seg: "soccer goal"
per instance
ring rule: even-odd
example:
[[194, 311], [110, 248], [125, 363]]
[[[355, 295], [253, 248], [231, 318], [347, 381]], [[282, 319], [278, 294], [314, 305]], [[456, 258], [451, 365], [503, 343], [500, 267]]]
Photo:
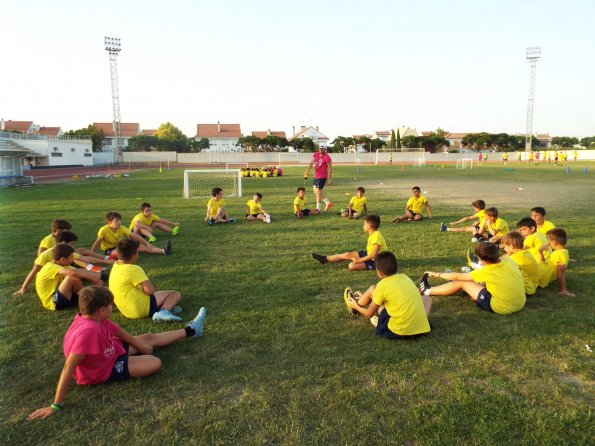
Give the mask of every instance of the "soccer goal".
[[202, 170], [184, 170], [184, 198], [203, 198], [212, 196], [211, 192], [214, 187], [218, 187], [222, 188], [226, 197], [242, 197], [242, 178], [240, 169], [206, 169]]
[[470, 169], [473, 169], [473, 160], [469, 158], [466, 158], [462, 159], [458, 159], [456, 165], [456, 169], [466, 169], [468, 165]]

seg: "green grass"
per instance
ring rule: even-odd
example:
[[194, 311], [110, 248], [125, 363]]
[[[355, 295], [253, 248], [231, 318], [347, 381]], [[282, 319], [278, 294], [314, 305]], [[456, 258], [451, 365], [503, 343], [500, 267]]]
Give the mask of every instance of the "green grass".
[[[312, 250], [327, 254], [366, 247], [361, 222], [347, 221], [331, 213], [299, 221], [290, 214], [296, 187], [303, 185], [303, 168], [284, 168], [285, 177], [244, 179], [244, 199], [228, 198], [227, 207], [233, 216], [243, 217], [245, 201], [256, 191], [264, 193], [263, 206], [272, 214], [274, 223], [246, 222], [209, 228], [202, 221], [206, 200], [182, 200], [182, 170], [135, 173], [128, 179], [98, 180], [0, 190], [0, 248], [3, 260], [0, 272], [0, 376], [4, 385], [0, 396], [0, 441], [4, 444], [360, 444], [442, 445], [447, 444], [589, 444], [593, 438], [593, 357], [584, 344], [594, 346], [593, 319], [595, 192], [593, 177], [571, 163], [571, 172], [551, 166], [490, 166], [461, 171], [454, 168], [384, 166], [336, 167], [334, 185], [325, 189], [340, 209], [360, 184], [366, 187], [370, 210], [384, 218], [380, 229], [399, 260], [400, 270], [415, 280], [425, 270], [460, 269], [469, 243], [469, 234], [440, 233], [437, 225], [473, 213], [469, 203], [478, 197], [497, 207], [511, 226], [538, 204], [547, 208], [549, 218], [569, 233], [569, 250], [574, 260], [567, 273], [568, 288], [577, 295], [574, 299], [559, 298], [556, 283], [529, 300], [524, 311], [506, 317], [483, 312], [460, 296], [435, 298], [430, 319], [435, 328], [430, 337], [408, 342], [390, 341], [375, 336], [369, 321], [348, 317], [341, 297], [345, 285], [361, 290], [378, 280], [373, 272], [348, 273], [345, 263], [322, 266], [309, 257]], [[183, 222], [171, 257], [141, 255], [140, 263], [158, 289], [178, 289], [183, 294], [184, 320], [191, 319], [202, 304], [209, 309], [204, 339], [184, 341], [156, 352], [163, 362], [163, 371], [146, 379], [88, 387], [71, 386], [64, 411], [50, 420], [26, 422], [27, 413], [51, 402], [63, 362], [62, 338], [75, 312], [50, 312], [42, 309], [33, 287], [23, 298], [11, 297], [30, 269], [39, 240], [48, 233], [53, 218], [68, 218], [79, 237], [79, 246], [90, 246], [107, 210], [121, 211], [127, 224], [143, 199], [152, 203], [155, 214]], [[412, 185], [419, 185], [429, 199], [435, 218], [418, 223], [390, 224], [392, 217], [402, 213]], [[184, 324], [157, 325], [148, 320], [126, 320], [115, 310], [112, 318], [134, 334], [178, 328]], [[306, 189], [310, 206], [314, 204], [311, 189]]]

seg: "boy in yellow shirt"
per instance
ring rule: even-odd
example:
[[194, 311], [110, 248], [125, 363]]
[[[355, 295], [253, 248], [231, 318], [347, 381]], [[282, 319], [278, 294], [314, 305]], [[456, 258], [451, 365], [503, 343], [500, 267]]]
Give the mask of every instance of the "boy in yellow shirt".
[[[549, 248], [549, 243], [547, 238], [544, 234], [537, 232], [537, 227], [536, 222], [531, 218], [527, 217], [520, 220], [517, 224], [518, 231], [524, 238], [524, 248], [528, 250], [538, 263], [541, 261], [541, 256], [540, 251], [541, 247], [545, 246]], [[549, 255], [549, 250], [546, 252], [546, 256]]]
[[492, 207], [485, 210], [485, 224], [479, 230], [476, 235], [472, 240], [472, 242], [484, 241], [488, 241], [495, 244], [499, 244], [503, 236], [509, 232], [509, 228], [507, 222], [500, 218], [499, 217], [498, 208]]
[[293, 208], [294, 214], [297, 218], [302, 219], [306, 216], [313, 215], [317, 215], [320, 211], [320, 209], [310, 209], [306, 207], [305, 188], [303, 187], [298, 187], [297, 190], [298, 195], [294, 200], [293, 204]]
[[261, 201], [262, 199], [262, 193], [256, 193], [251, 200], [246, 203], [247, 211], [245, 216], [246, 220], [250, 221], [260, 220], [267, 223], [271, 223], [271, 216], [263, 209]]
[[537, 228], [537, 232], [538, 232], [544, 235], [550, 230], [556, 228], [555, 224], [550, 221], [545, 220], [546, 210], [542, 207], [535, 207], [531, 209], [531, 218], [536, 222]]
[[548, 247], [544, 246], [540, 250], [541, 257], [540, 268], [539, 287], [544, 288], [554, 281], [558, 279], [560, 290], [560, 294], [567, 297], [574, 297], [575, 295], [569, 291], [566, 286], [565, 272], [569, 261], [569, 253], [566, 248], [567, 238], [566, 232], [560, 228], [555, 228], [548, 231], [546, 235], [553, 252], [546, 258], [544, 254]]
[[453, 226], [466, 221], [472, 220], [476, 220], [471, 226], [458, 228], [450, 228], [445, 224], [441, 222], [440, 229], [443, 232], [471, 232], [474, 236], [480, 230], [478, 229], [484, 226], [485, 220], [485, 209], [486, 205], [484, 200], [476, 200], [471, 203], [471, 205], [474, 209], [475, 213], [469, 216], [461, 218], [462, 219], [452, 222], [450, 222], [449, 225]]
[[212, 189], [212, 198], [208, 201], [207, 206], [207, 211], [205, 221], [210, 227], [215, 223], [235, 223], [235, 218], [229, 218], [225, 209], [225, 202], [223, 198], [223, 191], [220, 187], [216, 187]]
[[144, 238], [121, 225], [122, 218], [120, 213], [111, 211], [106, 214], [106, 218], [107, 224], [99, 229], [97, 237], [91, 249], [94, 253], [99, 248], [110, 258], [114, 259], [113, 253], [118, 241], [122, 240], [129, 237], [140, 243], [139, 251], [153, 254], [170, 255], [172, 252], [172, 241], [168, 239], [164, 249], [158, 248], [147, 242]]
[[139, 235], [147, 237], [150, 243], [154, 243], [157, 240], [153, 233], [153, 229], [157, 228], [174, 236], [178, 234], [180, 223], [161, 218], [152, 213], [152, 206], [146, 202], [141, 204], [140, 210], [142, 211], [133, 218], [129, 226], [129, 230]]
[[142, 268], [137, 265], [139, 245], [137, 241], [130, 239], [122, 239], [117, 244], [117, 251], [119, 260], [113, 266], [109, 280], [109, 288], [114, 296], [114, 301], [123, 316], [132, 319], [150, 317], [155, 321], [181, 321], [182, 319], [173, 313], [181, 313], [181, 308], [175, 306], [181, 300], [181, 294], [176, 290], [157, 291]]
[[379, 252], [388, 250], [383, 236], [378, 230], [380, 223], [380, 216], [372, 214], [367, 216], [364, 221], [363, 228], [364, 232], [368, 234], [368, 240], [366, 250], [354, 251], [329, 256], [325, 256], [314, 253], [311, 254], [313, 258], [323, 264], [344, 261], [350, 261], [348, 267], [350, 271], [376, 270], [375, 259]]
[[61, 243], [52, 248], [52, 261], [43, 266], [36, 276], [36, 290], [39, 297], [44, 308], [51, 310], [61, 310], [70, 307], [75, 307], [78, 303], [78, 291], [83, 287], [82, 280], [89, 280], [92, 284], [99, 285], [103, 284], [100, 273], [74, 268], [70, 266], [73, 262], [74, 248], [66, 243]]
[[528, 297], [535, 294], [539, 280], [539, 267], [537, 262], [528, 250], [523, 247], [524, 238], [521, 234], [513, 231], [505, 235], [501, 241], [507, 256], [519, 267], [523, 280], [525, 293]]
[[423, 206], [425, 206], [428, 212], [430, 220], [432, 218], [432, 214], [430, 206], [428, 201], [425, 196], [421, 195], [421, 190], [418, 186], [414, 186], [412, 189], [413, 196], [407, 201], [404, 215], [397, 217], [393, 219], [393, 223], [398, 223], [405, 220], [414, 221], [419, 221], [423, 219]]
[[52, 222], [51, 227], [51, 233], [47, 236], [42, 239], [39, 245], [37, 255], [41, 254], [45, 250], [55, 247], [57, 243], [56, 240], [57, 234], [61, 232], [67, 230], [71, 230], [72, 226], [67, 220], [57, 219]]
[[359, 186], [356, 193], [351, 199], [349, 203], [347, 208], [341, 211], [340, 214], [343, 217], [347, 217], [351, 219], [358, 219], [363, 214], [364, 216], [367, 215], [367, 198], [364, 196], [365, 192], [365, 188]]
[[[483, 266], [469, 273], [448, 272], [442, 273], [431, 271], [424, 273], [420, 280], [419, 288], [422, 295], [431, 296], [452, 296], [464, 290], [480, 309], [500, 314], [509, 314], [519, 311], [524, 307], [526, 300], [523, 278], [518, 267], [511, 259], [506, 257], [500, 258], [498, 246], [492, 243], [486, 242], [476, 245], [475, 252]], [[435, 287], [430, 286], [428, 277], [445, 279], [451, 281]]]
[[398, 274], [398, 264], [395, 255], [390, 252], [384, 251], [379, 253], [376, 259], [376, 272], [380, 282], [375, 286], [373, 285], [357, 299], [359, 292], [352, 293], [351, 288], [345, 288], [344, 299], [348, 309], [352, 315], [360, 314], [369, 319], [376, 328], [376, 334], [391, 339], [407, 339], [416, 338], [427, 334], [432, 330], [428, 318], [431, 309], [432, 301], [429, 296], [421, 296], [412, 280], [404, 274]]

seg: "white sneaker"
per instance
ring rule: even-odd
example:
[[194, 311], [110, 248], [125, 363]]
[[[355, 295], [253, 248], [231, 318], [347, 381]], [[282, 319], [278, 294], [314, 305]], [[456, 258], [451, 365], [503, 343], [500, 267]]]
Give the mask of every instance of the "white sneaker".
[[271, 223], [271, 218], [270, 214], [266, 214], [266, 223]]
[[375, 327], [377, 327], [378, 321], [378, 316], [372, 316], [370, 319], [370, 323]]
[[478, 242], [478, 238], [474, 237], [471, 239], [472, 244], [473, 243], [477, 243]]

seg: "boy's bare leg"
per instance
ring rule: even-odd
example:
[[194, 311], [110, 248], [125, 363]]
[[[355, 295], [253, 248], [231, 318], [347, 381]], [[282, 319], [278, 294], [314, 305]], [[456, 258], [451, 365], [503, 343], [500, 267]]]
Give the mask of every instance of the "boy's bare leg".
[[409, 211], [405, 211], [407, 212], [403, 215], [392, 220], [394, 224], [395, 223], [398, 223], [405, 220], [409, 220], [413, 218], [413, 214]]
[[322, 190], [315, 186], [313, 186], [313, 190], [316, 197], [317, 203], [317, 210], [318, 208], [318, 207], [323, 201], [325, 197], [325, 196]]
[[367, 266], [366, 266], [365, 262], [357, 262], [357, 263], [352, 261], [352, 262], [349, 263], [348, 267], [350, 271], [360, 271], [367, 270]]
[[181, 295], [178, 291], [172, 290], [165, 290], [163, 291], [157, 291], [154, 293], [157, 305], [162, 308], [166, 308], [166, 309], [171, 311], [176, 304], [181, 300]]
[[422, 299], [426, 315], [427, 317], [430, 314], [432, 305], [432, 300], [430, 296], [422, 295]]
[[477, 297], [480, 291], [485, 288], [485, 287], [475, 282], [469, 281], [453, 281], [437, 286], [431, 287], [430, 292], [430, 296], [449, 296], [454, 295], [461, 291], [465, 291], [469, 295], [473, 301], [477, 300]]
[[60, 284], [58, 288], [61, 294], [70, 300], [72, 298], [73, 294], [77, 294], [83, 286], [81, 279], [77, 277], [71, 276], [66, 276]]
[[[147, 355], [133, 356], [130, 352], [128, 360], [128, 368], [130, 376], [134, 378], [143, 377], [149, 376], [154, 374], [160, 370], [161, 366], [161, 360], [153, 355]], [[130, 348], [131, 352], [134, 349]]]
[[162, 255], [166, 253], [165, 252], [163, 248], [158, 248], [152, 245], [146, 246], [141, 244], [138, 249], [139, 252], [145, 252], [151, 254], [158, 254]]
[[372, 285], [365, 291], [358, 301], [359, 306], [367, 306], [371, 303], [372, 299], [373, 293], [376, 287], [375, 285]]
[[167, 225], [158, 221], [156, 221], [151, 224], [151, 229], [157, 228], [167, 233], [171, 233], [172, 231], [172, 229]]
[[475, 227], [462, 227], [458, 228], [454, 227], [449, 227], [448, 230], [448, 232], [468, 232], [475, 233], [477, 232], [477, 228]]
[[148, 226], [141, 222], [136, 222], [134, 228], [133, 227], [133, 232], [139, 235], [144, 236], [148, 238], [152, 237], [152, 229]]
[[354, 258], [359, 258], [359, 255], [357, 251], [352, 251], [354, 252], [346, 252], [341, 254], [337, 254], [329, 256], [326, 257], [328, 262], [331, 263], [343, 261], [350, 261]]

